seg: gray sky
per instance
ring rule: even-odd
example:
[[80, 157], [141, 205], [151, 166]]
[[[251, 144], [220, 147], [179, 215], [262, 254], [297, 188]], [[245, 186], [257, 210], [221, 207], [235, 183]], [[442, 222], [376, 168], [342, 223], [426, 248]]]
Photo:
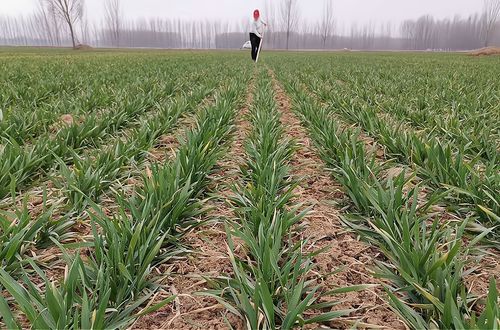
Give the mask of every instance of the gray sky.
[[[425, 14], [430, 14], [437, 18], [451, 17], [458, 15], [464, 17], [480, 11], [482, 6], [482, 0], [334, 0], [335, 15], [340, 25], [348, 26], [353, 23], [363, 24], [371, 22], [376, 23], [390, 21], [394, 23], [398, 23], [405, 19], [418, 17]], [[251, 16], [253, 9], [258, 8], [264, 9], [264, 0], [121, 0], [126, 18], [141, 18], [154, 17], [196, 19], [220, 19], [238, 22], [243, 18]], [[36, 6], [37, 0], [0, 0], [0, 15], [5, 14], [9, 15], [30, 14]], [[323, 0], [298, 0], [300, 5], [302, 18], [314, 21], [319, 19], [323, 6]], [[98, 19], [102, 16], [104, 0], [86, 0], [87, 14], [91, 20]], [[280, 0], [270, 0], [279, 4]], [[265, 12], [261, 12], [265, 19]]]

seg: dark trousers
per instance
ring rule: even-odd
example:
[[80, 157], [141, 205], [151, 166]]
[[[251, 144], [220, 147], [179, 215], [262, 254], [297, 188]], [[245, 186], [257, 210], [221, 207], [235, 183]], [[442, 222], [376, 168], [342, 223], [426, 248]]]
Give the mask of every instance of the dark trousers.
[[255, 34], [254, 33], [250, 33], [250, 40], [252, 48], [251, 53], [252, 58], [255, 62], [256, 61], [259, 48], [261, 40], [262, 39]]

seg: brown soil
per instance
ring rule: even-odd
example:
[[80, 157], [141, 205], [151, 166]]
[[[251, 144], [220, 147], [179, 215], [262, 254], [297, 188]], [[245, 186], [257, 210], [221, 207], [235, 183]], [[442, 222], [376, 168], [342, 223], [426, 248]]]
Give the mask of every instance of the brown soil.
[[[305, 228], [302, 234], [302, 239], [308, 239], [310, 251], [326, 248], [327, 250], [315, 257], [316, 273], [321, 274], [327, 274], [340, 268], [346, 269], [339, 273], [324, 279], [323, 285], [326, 290], [347, 286], [361, 284], [382, 284], [371, 275], [370, 269], [373, 265], [373, 261], [380, 253], [376, 248], [365, 245], [352, 234], [346, 232], [341, 223], [339, 218], [341, 211], [332, 204], [337, 200], [345, 198], [340, 186], [334, 182], [324, 168], [323, 164], [311, 146], [311, 142], [299, 120], [291, 111], [291, 102], [274, 76], [274, 72], [270, 71], [273, 80], [276, 97], [282, 117], [282, 122], [288, 136], [294, 138], [298, 143], [299, 148], [291, 161], [293, 177], [300, 178], [300, 185], [297, 189], [295, 202], [304, 204], [312, 207], [312, 212], [303, 220], [302, 224]], [[379, 286], [368, 290], [329, 297], [344, 302], [335, 309], [351, 308], [359, 309], [348, 318], [328, 325], [337, 328], [347, 328], [355, 319], [364, 323], [396, 329], [405, 329], [404, 323], [388, 308], [386, 301], [382, 299], [383, 291]]]
[[171, 288], [171, 293], [179, 295], [174, 303], [150, 315], [144, 316], [135, 323], [132, 328], [137, 329], [153, 328], [158, 329], [227, 329], [231, 327], [235, 329], [244, 329], [244, 324], [240, 318], [230, 313], [214, 299], [195, 294], [208, 288], [204, 277], [214, 277], [224, 274], [232, 274], [232, 268], [227, 253], [226, 235], [223, 223], [224, 219], [234, 217], [233, 208], [227, 203], [227, 199], [232, 193], [230, 186], [238, 179], [239, 165], [243, 163], [244, 151], [244, 141], [250, 129], [250, 125], [246, 118], [249, 108], [253, 101], [254, 84], [252, 82], [245, 104], [240, 111], [236, 121], [235, 139], [224, 160], [219, 163], [216, 172], [210, 177], [211, 183], [209, 190], [217, 194], [217, 198], [208, 201], [207, 205], [211, 208], [204, 220], [210, 219], [210, 222], [187, 234], [184, 238], [184, 243], [195, 251], [186, 258], [180, 258], [169, 265], [170, 275], [163, 284]]
[[[172, 133], [166, 134], [161, 136], [155, 146], [148, 151], [147, 163], [154, 163], [159, 164], [163, 163], [168, 160], [175, 158], [176, 152], [179, 146], [178, 136], [183, 134], [182, 133], [190, 125], [188, 124], [194, 120], [194, 114], [189, 115], [191, 116], [186, 116], [181, 119], [177, 125], [176, 129]], [[146, 170], [150, 167], [146, 166]]]
[[74, 123], [74, 119], [72, 115], [68, 114], [64, 114], [66, 115], [62, 115], [60, 119], [62, 123], [63, 123], [67, 125], [72, 125]]
[[[182, 116], [176, 124], [173, 132], [165, 135], [161, 136], [153, 148], [149, 152], [147, 159], [149, 163], [162, 163], [168, 160], [175, 158], [176, 152], [179, 146], [179, 136], [184, 136], [186, 131], [193, 128], [196, 123], [196, 112], [192, 113], [187, 113]], [[215, 101], [215, 97], [212, 93], [198, 103], [198, 109], [204, 109], [212, 105]]]
[[63, 114], [49, 127], [49, 131], [53, 134], [57, 133], [60, 130], [66, 127], [74, 125], [79, 125], [83, 123], [84, 121], [83, 117], [75, 117], [74, 115], [70, 114]]
[[497, 250], [490, 249], [487, 255], [479, 257], [469, 256], [469, 268], [476, 268], [476, 270], [464, 278], [465, 282], [471, 293], [482, 298], [487, 297], [490, 278], [495, 278], [497, 290], [500, 290], [500, 255]]
[[483, 47], [485, 48], [478, 49], [473, 51], [468, 54], [471, 56], [483, 56], [500, 55], [500, 47]]
[[79, 44], [74, 47], [74, 50], [91, 50], [94, 48], [89, 45], [83, 44]]
[[218, 304], [216, 300], [195, 294], [208, 288], [204, 277], [215, 277], [231, 271], [231, 266], [226, 253], [226, 236], [221, 225], [217, 223], [213, 223], [202, 226], [191, 232], [184, 238], [183, 242], [195, 251], [189, 256], [180, 258], [165, 266], [160, 268], [159, 272], [168, 276], [164, 281], [163, 285], [170, 289], [170, 294], [178, 295], [173, 303], [152, 314], [142, 317], [133, 325], [132, 329], [144, 329], [148, 328], [161, 329], [228, 329], [227, 321], [233, 328], [242, 328], [241, 322], [236, 316], [229, 313], [222, 305]]
[[40, 215], [44, 208], [43, 201], [44, 203], [44, 193], [46, 198], [47, 204], [49, 206], [56, 204], [61, 204], [62, 200], [58, 198], [60, 191], [54, 187], [54, 183], [50, 180], [40, 185], [41, 186], [32, 187], [25, 191], [21, 191], [16, 195], [14, 201], [11, 196], [5, 198], [0, 202], [1, 212], [14, 213], [18, 210], [23, 210], [23, 204], [25, 201], [30, 215], [33, 220]]

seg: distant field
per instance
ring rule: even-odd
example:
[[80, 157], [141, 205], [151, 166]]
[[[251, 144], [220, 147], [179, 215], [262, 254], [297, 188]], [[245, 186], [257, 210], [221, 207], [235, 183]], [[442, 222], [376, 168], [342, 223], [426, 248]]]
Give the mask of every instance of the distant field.
[[499, 326], [500, 228], [500, 58], [447, 53], [341, 52], [265, 52], [256, 66], [245, 51], [89, 50], [0, 47], [0, 223], [0, 328], [69, 329], [83, 328], [248, 329], [334, 328], [491, 329]]

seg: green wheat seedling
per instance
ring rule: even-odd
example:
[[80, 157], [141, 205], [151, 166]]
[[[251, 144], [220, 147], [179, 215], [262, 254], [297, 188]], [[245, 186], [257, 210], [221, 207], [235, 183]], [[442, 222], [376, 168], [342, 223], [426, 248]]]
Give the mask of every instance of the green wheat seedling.
[[25, 204], [22, 210], [10, 214], [6, 212], [0, 213], [0, 252], [1, 268], [10, 271], [17, 270], [24, 261], [23, 256], [36, 241], [42, 228], [48, 220], [49, 214], [45, 214], [34, 221], [30, 215], [28, 209]]
[[73, 165], [69, 168], [64, 162], [60, 162], [61, 167], [59, 185], [63, 187], [69, 203], [73, 210], [80, 212], [86, 207], [86, 198], [91, 198], [93, 202], [98, 202], [100, 195], [110, 187], [113, 182], [120, 179], [124, 174], [123, 170], [126, 166], [143, 161], [147, 154], [148, 150], [154, 146], [156, 140], [174, 126], [181, 115], [190, 109], [192, 104], [198, 103], [213, 90], [203, 86], [192, 92], [192, 99], [186, 100], [186, 95], [181, 95], [164, 105], [157, 103], [158, 114], [145, 121], [140, 122], [139, 127], [131, 131], [124, 141], [118, 137], [116, 143], [106, 150], [88, 154], [83, 158], [73, 151], [72, 161]]
[[[336, 305], [336, 301], [319, 304], [315, 304], [323, 295], [315, 279], [309, 279], [314, 266], [312, 262], [313, 253], [306, 254], [303, 249], [307, 242], [293, 242], [295, 231], [294, 227], [306, 214], [308, 210], [300, 210], [301, 206], [292, 204], [293, 193], [296, 183], [290, 180], [289, 167], [288, 163], [293, 155], [296, 147], [294, 142], [284, 138], [284, 133], [271, 89], [271, 84], [268, 76], [262, 74], [250, 117], [253, 128], [245, 147], [248, 160], [240, 170], [244, 183], [234, 188], [235, 193], [231, 200], [238, 218], [228, 224], [226, 230], [228, 238], [228, 252], [234, 274], [208, 280], [213, 289], [200, 293], [216, 299], [230, 311], [242, 317], [248, 329], [289, 329], [311, 323], [328, 321], [349, 314], [351, 310], [340, 310], [323, 313], [315, 317], [306, 317], [307, 312], [321, 306], [327, 308]], [[234, 255], [236, 238], [246, 246], [247, 254], [243, 257]], [[361, 288], [349, 288], [353, 290]]]
[[325, 100], [331, 100], [333, 107], [352, 122], [361, 124], [364, 129], [385, 145], [392, 156], [405, 163], [418, 165], [417, 169], [421, 177], [428, 180], [435, 187], [440, 188], [444, 185], [455, 188], [454, 192], [459, 195], [459, 201], [470, 205], [463, 210], [467, 211], [474, 210], [486, 221], [494, 224], [494, 218], [490, 217], [489, 212], [483, 212], [484, 208], [493, 213], [498, 215], [500, 209], [498, 199], [490, 191], [500, 189], [500, 183], [496, 161], [486, 163], [486, 170], [481, 173], [477, 171], [477, 165], [480, 160], [479, 154], [471, 158], [467, 158], [463, 155], [467, 145], [456, 146], [450, 143], [444, 142], [437, 138], [431, 133], [424, 134], [405, 130], [402, 125], [392, 125], [378, 116], [377, 112], [369, 105], [364, 102], [360, 102], [355, 99], [344, 101], [335, 100], [334, 97], [342, 97], [335, 93], [327, 96]]
[[23, 147], [12, 138], [0, 158], [0, 168], [5, 169], [0, 176], [0, 198], [6, 197], [8, 192], [4, 187], [13, 186], [17, 191], [30, 183], [42, 172], [51, 169], [58, 158], [68, 161], [74, 151], [79, 152], [85, 148], [96, 148], [102, 145], [104, 141], [131, 124], [134, 119], [153, 109], [159, 100], [166, 100], [184, 86], [184, 80], [175, 81], [175, 75], [161, 83], [154, 78], [141, 82], [136, 82], [132, 90], [117, 92], [115, 96], [115, 101], [111, 110], [105, 114], [107, 119], [103, 121], [102, 114], [96, 113], [89, 113], [83, 122], [75, 121], [63, 127], [53, 136], [48, 133], [36, 140], [32, 146]]
[[[413, 176], [407, 177], [405, 171], [394, 178], [382, 179], [380, 168], [374, 160], [373, 155], [368, 157], [372, 161], [364, 161], [369, 154], [359, 139], [359, 135], [351, 129], [340, 130], [336, 122], [329, 119], [327, 111], [318, 111], [309, 105], [313, 102], [303, 94], [295, 98], [295, 106], [309, 130], [313, 139], [320, 150], [320, 155], [331, 168], [336, 179], [344, 186], [356, 209], [353, 214], [344, 218], [344, 222], [372, 244], [378, 246], [387, 258], [387, 262], [378, 261], [376, 275], [383, 278], [391, 283], [387, 288], [392, 307], [414, 328], [462, 328], [459, 324], [466, 325], [474, 319], [473, 304], [475, 298], [468, 294], [464, 282], [464, 276], [472, 270], [465, 271], [464, 257], [467, 253], [469, 248], [491, 232], [487, 229], [476, 237], [467, 248], [462, 247], [462, 237], [469, 221], [464, 221], [458, 227], [451, 227], [446, 223], [441, 224], [438, 219], [432, 220], [429, 211], [433, 205], [442, 200], [449, 193], [438, 190], [426, 197], [427, 201], [422, 205], [418, 199], [420, 188], [409, 186]], [[489, 315], [494, 315], [495, 308], [488, 303], [487, 308]]]
[[[43, 286], [36, 285], [25, 272], [22, 278], [22, 286], [4, 270], [0, 268], [0, 282], [11, 295], [31, 325], [35, 329], [90, 329], [121, 328], [125, 327], [138, 317], [156, 310], [173, 300], [175, 297], [168, 298], [157, 304], [151, 306], [139, 313], [135, 312], [139, 306], [152, 296], [146, 295], [136, 299], [134, 303], [120, 306], [116, 309], [109, 308], [113, 305], [112, 293], [117, 291], [110, 279], [110, 269], [104, 266], [97, 269], [92, 269], [85, 265], [78, 253], [72, 257], [65, 251], [65, 257], [67, 264], [63, 279], [58, 283], [51, 280], [44, 273], [33, 261], [29, 260], [30, 265], [43, 282]], [[0, 314], [8, 329], [23, 329], [9, 308], [8, 301], [0, 295]]]
[[[34, 262], [30, 262], [31, 266], [45, 282], [45, 293], [26, 276], [22, 276], [25, 287], [15, 282], [7, 272], [0, 272], [0, 280], [12, 297], [16, 305], [25, 314], [33, 328], [125, 328], [139, 316], [153, 311], [172, 301], [176, 297], [170, 297], [137, 314], [137, 310], [157, 292], [161, 289], [152, 275], [152, 268], [168, 261], [172, 256], [184, 252], [178, 240], [190, 227], [198, 225], [197, 217], [205, 210], [200, 201], [210, 173], [222, 151], [232, 128], [239, 92], [242, 87], [241, 82], [234, 82], [227, 90], [218, 94], [214, 105], [201, 112], [197, 119], [196, 127], [187, 131], [185, 141], [180, 148], [175, 159], [170, 163], [155, 166], [143, 178], [143, 182], [130, 198], [117, 193], [119, 209], [113, 217], [109, 217], [87, 196], [88, 201], [93, 209], [91, 213], [93, 243], [91, 255], [81, 261], [78, 251], [75, 256], [68, 253], [63, 246], [53, 239], [62, 251], [69, 270], [61, 284], [50, 283], [45, 274]], [[0, 302], [0, 314], [8, 325], [17, 328], [15, 319], [6, 300], [2, 298]], [[41, 313], [43, 318], [36, 317]]]

